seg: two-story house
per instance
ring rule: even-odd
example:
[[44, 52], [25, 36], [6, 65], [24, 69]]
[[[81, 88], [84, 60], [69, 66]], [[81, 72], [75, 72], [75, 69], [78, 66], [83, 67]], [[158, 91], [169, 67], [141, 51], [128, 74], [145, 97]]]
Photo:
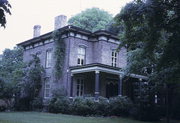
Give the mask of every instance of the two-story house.
[[[27, 62], [32, 59], [31, 54], [37, 54], [41, 61], [42, 66], [44, 66], [46, 75], [45, 76], [43, 84], [42, 95], [45, 98], [50, 98], [52, 93], [51, 93], [53, 89], [64, 87], [67, 92], [69, 97], [80, 96], [95, 96], [96, 100], [100, 96], [107, 97], [107, 98], [118, 95], [122, 95], [122, 92], [127, 93], [122, 88], [123, 72], [120, 70], [125, 67], [127, 63], [126, 48], [122, 48], [118, 53], [116, 50], [120, 42], [117, 36], [111, 33], [104, 30], [100, 30], [95, 32], [91, 32], [77, 27], [66, 24], [66, 16], [61, 15], [55, 18], [55, 30], [59, 29], [63, 33], [62, 38], [65, 43], [65, 56], [62, 75], [57, 81], [54, 76], [54, 63], [55, 65], [54, 53], [56, 45], [52, 37], [53, 31], [45, 34], [44, 35], [40, 35], [41, 26], [38, 25], [34, 26], [34, 37], [31, 39], [17, 45], [24, 47], [24, 61]], [[145, 79], [145, 77], [131, 74], [135, 78], [140, 78]]]

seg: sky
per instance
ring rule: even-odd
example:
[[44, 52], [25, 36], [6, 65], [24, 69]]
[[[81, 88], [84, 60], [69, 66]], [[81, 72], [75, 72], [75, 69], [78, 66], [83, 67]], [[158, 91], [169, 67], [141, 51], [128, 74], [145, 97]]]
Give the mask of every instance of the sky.
[[33, 36], [33, 26], [36, 25], [41, 25], [41, 34], [45, 34], [46, 33], [54, 30], [54, 18], [59, 15], [66, 15], [68, 19], [84, 10], [88, 8], [96, 7], [104, 10], [108, 12], [114, 16], [119, 13], [122, 7], [127, 3], [133, 0], [9, 0], [10, 3], [12, 7], [11, 11], [12, 15], [7, 15], [7, 23], [6, 28], [0, 27], [0, 54], [3, 54], [2, 53], [5, 48], [9, 48], [11, 49], [16, 46], [16, 44], [27, 40], [32, 38]]

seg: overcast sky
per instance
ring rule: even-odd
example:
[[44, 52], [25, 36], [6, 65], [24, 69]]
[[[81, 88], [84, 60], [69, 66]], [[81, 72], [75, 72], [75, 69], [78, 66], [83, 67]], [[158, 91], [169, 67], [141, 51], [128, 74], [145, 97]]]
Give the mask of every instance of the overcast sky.
[[78, 13], [88, 8], [97, 7], [106, 11], [107, 11], [114, 16], [115, 15], [120, 12], [120, 9], [127, 3], [133, 0], [9, 0], [10, 4], [12, 5], [12, 9], [11, 10], [12, 14], [11, 16], [7, 16], [7, 25], [5, 29], [1, 27], [0, 30], [0, 55], [4, 49], [7, 48], [12, 48], [17, 45], [16, 44], [21, 42], [32, 38], [33, 34], [33, 26], [39, 24], [37, 25], [41, 25], [41, 34], [43, 34], [53, 30], [54, 28], [54, 17], [63, 14], [67, 16], [69, 18]]

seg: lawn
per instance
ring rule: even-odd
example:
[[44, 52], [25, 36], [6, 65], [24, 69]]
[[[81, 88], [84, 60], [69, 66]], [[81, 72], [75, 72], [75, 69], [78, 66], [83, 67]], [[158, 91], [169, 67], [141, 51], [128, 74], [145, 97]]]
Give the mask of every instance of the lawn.
[[56, 114], [45, 113], [33, 112], [7, 112], [5, 113], [0, 113], [0, 123], [153, 123], [151, 122], [142, 122], [129, 119], [123, 118], [112, 117], [107, 118], [99, 117], [88, 117], [74, 116], [70, 115]]

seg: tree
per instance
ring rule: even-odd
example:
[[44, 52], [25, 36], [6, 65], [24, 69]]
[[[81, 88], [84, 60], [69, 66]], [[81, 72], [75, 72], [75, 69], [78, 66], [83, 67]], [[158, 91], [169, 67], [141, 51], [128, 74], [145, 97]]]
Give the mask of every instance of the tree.
[[0, 78], [1, 78], [7, 83], [16, 83], [20, 81], [19, 79], [21, 75], [22, 77], [22, 68], [24, 67], [23, 58], [23, 49], [21, 48], [15, 47], [15, 48], [11, 50], [12, 49], [5, 49], [2, 56], [2, 60], [0, 62]]
[[19, 91], [17, 91], [16, 95], [15, 104], [15, 108], [18, 110], [28, 110], [32, 109], [33, 100], [34, 100], [39, 97], [39, 95], [42, 85], [42, 80], [44, 72], [44, 70], [40, 63], [40, 60], [38, 56], [36, 55], [32, 55], [33, 58], [24, 69], [24, 75], [22, 80], [19, 84]]
[[17, 92], [20, 91], [18, 87], [19, 84], [22, 80], [23, 75], [24, 77], [23, 69], [24, 65], [22, 57], [23, 56], [23, 52], [22, 48], [19, 48], [17, 47], [11, 50], [9, 49], [5, 49], [2, 56], [2, 60], [0, 62], [0, 98], [4, 100], [8, 106], [8, 108], [12, 108], [13, 107], [12, 103], [13, 103], [11, 99], [12, 99]]
[[180, 4], [179, 0], [135, 0], [131, 3], [127, 4], [121, 12], [116, 16], [115, 20], [118, 22], [123, 21], [125, 30], [123, 37], [121, 37], [122, 42], [120, 48], [123, 46], [127, 46], [128, 50], [128, 64], [126, 73], [134, 72], [133, 73], [148, 75], [149, 79], [149, 82], [154, 84], [158, 90], [157, 91], [163, 90], [164, 93], [166, 93], [166, 110], [167, 122], [169, 122], [170, 110], [169, 106], [173, 103], [173, 96], [179, 93], [177, 88], [180, 87], [180, 40], [179, 42], [180, 36], [180, 10], [179, 8]]
[[111, 15], [107, 12], [103, 10], [101, 10], [97, 8], [90, 8], [92, 9], [87, 9], [76, 15], [70, 18], [68, 22], [70, 24], [81, 28], [84, 29], [91, 31], [93, 31], [93, 32], [101, 29], [105, 29], [105, 27], [112, 19], [112, 15]]
[[11, 6], [7, 0], [0, 0], [0, 26], [1, 26], [5, 27], [6, 23], [6, 13], [11, 14], [10, 10]]

